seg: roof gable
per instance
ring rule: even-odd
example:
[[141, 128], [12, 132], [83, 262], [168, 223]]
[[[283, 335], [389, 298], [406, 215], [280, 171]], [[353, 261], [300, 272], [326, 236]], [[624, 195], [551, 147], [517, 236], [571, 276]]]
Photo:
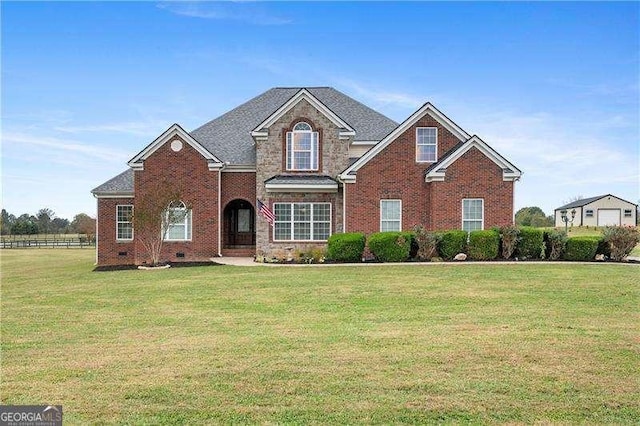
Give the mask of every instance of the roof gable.
[[448, 153], [437, 163], [428, 169], [425, 175], [425, 182], [444, 181], [447, 168], [472, 148], [476, 148], [499, 167], [503, 172], [503, 180], [508, 181], [518, 180], [523, 175], [521, 171], [478, 137], [475, 135], [465, 142], [459, 145]]
[[354, 180], [354, 173], [366, 164], [398, 137], [414, 125], [427, 114], [429, 115], [461, 141], [467, 141], [471, 136], [440, 111], [432, 103], [427, 102], [386, 136], [377, 144], [368, 151], [343, 172], [340, 176], [342, 180]]
[[355, 135], [355, 130], [347, 123], [329, 108], [310, 93], [306, 88], [301, 89], [291, 98], [273, 113], [265, 119], [252, 130], [251, 135], [255, 137], [263, 137], [268, 135], [266, 130], [291, 109], [301, 101], [305, 100], [324, 115], [339, 128], [344, 129], [340, 132], [340, 136], [351, 136]]
[[[251, 132], [300, 92], [303, 88], [297, 87], [276, 87], [268, 90], [192, 131], [191, 135], [221, 160], [232, 165], [256, 165], [255, 142]], [[308, 87], [303, 90], [310, 94], [334, 113], [355, 130], [354, 141], [379, 141], [397, 126], [396, 122], [339, 91], [329, 87]]]
[[129, 161], [128, 164], [133, 170], [143, 170], [144, 166], [143, 165], [144, 161], [158, 149], [175, 136], [179, 136], [183, 141], [187, 143], [203, 156], [207, 161], [210, 170], [221, 168], [223, 164], [219, 159], [203, 146], [192, 136], [188, 133], [179, 125], [175, 123]]

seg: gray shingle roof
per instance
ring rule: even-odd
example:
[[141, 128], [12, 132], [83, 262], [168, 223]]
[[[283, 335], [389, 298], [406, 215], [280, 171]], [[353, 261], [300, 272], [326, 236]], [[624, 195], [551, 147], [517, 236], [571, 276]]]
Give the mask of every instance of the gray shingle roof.
[[[222, 161], [240, 165], [255, 165], [256, 157], [254, 141], [251, 135], [252, 130], [271, 115], [303, 88], [297, 87], [289, 88], [273, 88], [194, 130], [190, 134], [209, 151]], [[347, 123], [356, 131], [355, 141], [379, 141], [397, 127], [398, 123], [342, 93], [330, 87], [314, 87], [305, 89]], [[125, 192], [133, 192], [133, 170], [128, 170], [92, 190], [93, 194], [105, 194]]]
[[93, 189], [91, 192], [97, 195], [104, 194], [133, 194], [134, 190], [134, 172], [132, 169], [128, 169], [99, 186]]
[[[254, 141], [250, 134], [252, 130], [272, 114], [303, 88], [273, 88], [194, 130], [190, 134], [207, 149], [223, 161], [233, 164], [255, 164], [255, 150]], [[355, 141], [379, 141], [394, 129], [398, 124], [385, 116], [340, 92], [330, 87], [305, 88], [315, 97], [342, 119], [354, 128], [356, 132]]]
[[278, 175], [273, 177], [266, 180], [265, 183], [274, 184], [295, 184], [306, 185], [304, 184], [313, 185], [328, 185], [335, 184], [338, 182], [331, 177], [324, 175]]

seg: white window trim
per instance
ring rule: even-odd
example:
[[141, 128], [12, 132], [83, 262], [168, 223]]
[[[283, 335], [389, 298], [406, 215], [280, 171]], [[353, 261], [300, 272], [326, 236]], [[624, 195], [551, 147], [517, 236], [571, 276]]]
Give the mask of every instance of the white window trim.
[[[438, 154], [438, 128], [431, 126], [424, 126], [420, 127], [416, 127], [415, 136], [415, 150], [416, 154], [415, 157], [417, 163], [432, 163], [437, 162]], [[418, 133], [419, 129], [435, 129], [435, 144], [419, 144]], [[429, 160], [419, 160], [419, 151], [418, 146], [430, 146], [435, 145], [435, 156], [433, 161]]]
[[[402, 206], [402, 200], [400, 199], [380, 199], [379, 208], [379, 215], [380, 221], [379, 226], [380, 232], [385, 232], [387, 231], [382, 231], [383, 229], [383, 225], [382, 227], [383, 222], [395, 222], [399, 221], [399, 231], [402, 231], [402, 215], [403, 217], [402, 211], [403, 213]], [[393, 202], [399, 202], [400, 208], [400, 216], [398, 220], [395, 220], [383, 219], [382, 215], [383, 211], [383, 210], [382, 206], [383, 202]]]
[[629, 218], [633, 217], [633, 213], [632, 209], [624, 209], [623, 213], [623, 217]]
[[594, 216], [594, 210], [592, 209], [586, 209], [585, 212], [585, 217], [588, 217], [593, 218]]
[[[286, 146], [286, 170], [291, 171], [319, 171], [319, 132], [313, 130], [313, 127], [308, 123], [304, 121], [300, 121], [293, 126], [291, 131], [287, 132], [285, 144]], [[294, 149], [294, 136], [298, 133], [311, 134], [311, 146], [309, 150], [298, 150]], [[310, 156], [310, 168], [295, 168], [295, 152], [309, 152]], [[297, 125], [303, 123], [309, 126], [310, 130], [294, 130]], [[289, 150], [289, 140], [291, 140], [291, 150]], [[315, 160], [314, 157], [314, 150], [315, 152]], [[315, 161], [315, 168], [314, 165], [314, 159]]]
[[[168, 215], [170, 210], [175, 209], [181, 209], [186, 210], [185, 218], [184, 223], [184, 238], [169, 238], [169, 228], [162, 230], [163, 236], [163, 241], [168, 242], [179, 242], [192, 241], [193, 232], [192, 225], [193, 221], [192, 219], [193, 213], [192, 209], [187, 209], [185, 203], [181, 202], [184, 207], [168, 207], [164, 214]], [[187, 231], [190, 230], [189, 235], [187, 239]]]
[[485, 212], [484, 199], [482, 198], [464, 198], [461, 202], [461, 229], [464, 230], [464, 225], [465, 221], [470, 222], [478, 222], [478, 220], [476, 219], [465, 219], [464, 216], [464, 202], [467, 201], [481, 201], [482, 203], [482, 219], [480, 220], [481, 224], [481, 226], [480, 230], [484, 230], [485, 220]]
[[[131, 208], [133, 214], [133, 210], [134, 206], [131, 204], [118, 204], [120, 205], [116, 205], [116, 228], [115, 226], [116, 240], [119, 241], [132, 241], [134, 238], [134, 234], [133, 223], [130, 219], [130, 221], [119, 221], [118, 218], [118, 211], [120, 207], [131, 207]], [[121, 224], [125, 224], [126, 223], [130, 223], [132, 228], [131, 238], [119, 238], [119, 232], [118, 232], [120, 223]]]
[[[277, 202], [273, 203], [272, 210], [275, 214], [277, 204], [286, 204], [291, 205], [290, 233], [291, 237], [290, 239], [276, 239], [275, 229], [276, 230], [275, 222], [277, 224], [277, 216], [272, 229], [272, 240], [275, 242], [325, 242], [329, 239], [319, 240], [310, 239], [308, 240], [299, 240], [293, 239], [295, 234], [294, 229], [295, 222], [293, 218], [294, 205], [307, 204], [312, 206], [310, 226], [310, 236], [313, 237], [314, 233], [313, 211], [314, 205], [324, 204], [329, 205], [329, 238], [332, 234], [333, 230], [332, 223], [333, 219], [332, 212], [332, 203], [328, 202]], [[325, 221], [320, 223], [326, 223]]]

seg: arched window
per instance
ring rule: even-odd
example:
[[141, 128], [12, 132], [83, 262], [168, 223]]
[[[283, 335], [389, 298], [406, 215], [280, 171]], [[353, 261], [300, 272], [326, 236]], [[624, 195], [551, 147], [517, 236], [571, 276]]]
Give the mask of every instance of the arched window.
[[305, 171], [308, 170], [318, 170], [318, 132], [314, 132], [311, 126], [305, 122], [298, 122], [293, 126], [293, 130], [287, 133], [286, 137], [287, 143], [287, 156], [286, 165], [287, 170]]
[[192, 214], [191, 210], [187, 208], [184, 202], [180, 201], [172, 201], [169, 205], [166, 211], [165, 219], [163, 222], [163, 233], [165, 241], [190, 241], [192, 233]]

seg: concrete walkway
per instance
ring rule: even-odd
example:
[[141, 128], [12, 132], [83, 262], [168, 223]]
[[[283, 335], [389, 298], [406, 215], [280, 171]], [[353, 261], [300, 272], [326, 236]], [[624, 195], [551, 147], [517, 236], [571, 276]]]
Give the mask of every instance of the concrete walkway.
[[264, 266], [268, 264], [264, 264], [255, 262], [253, 257], [226, 257], [218, 257], [210, 259], [216, 263], [225, 265], [240, 266]]

